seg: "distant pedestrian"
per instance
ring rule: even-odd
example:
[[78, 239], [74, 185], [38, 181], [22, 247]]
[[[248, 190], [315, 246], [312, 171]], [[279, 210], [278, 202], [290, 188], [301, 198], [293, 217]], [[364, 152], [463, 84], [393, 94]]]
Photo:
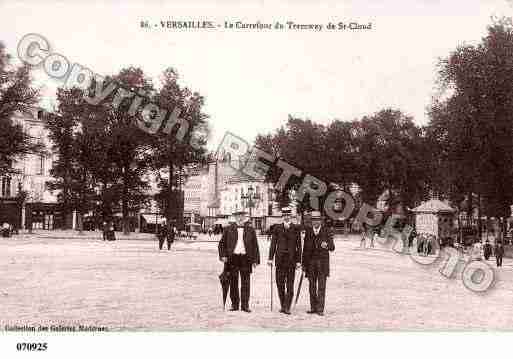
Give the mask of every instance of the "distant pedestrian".
[[105, 220], [102, 225], [102, 229], [103, 241], [106, 241], [108, 238], [108, 224]]
[[[162, 224], [158, 225], [157, 234], [158, 241], [159, 245], [159, 250], [162, 250], [164, 243], [168, 237], [169, 235], [169, 233], [167, 225], [165, 219]], [[170, 246], [169, 241], [168, 243], [168, 247], [171, 247]], [[171, 248], [167, 249], [169, 250]]]
[[2, 237], [7, 238], [11, 236], [11, 231], [10, 224], [6, 222], [4, 222], [2, 226], [1, 233], [2, 233]]
[[365, 248], [366, 246], [366, 240], [368, 229], [368, 228], [366, 223], [363, 223], [361, 235], [360, 246], [360, 248]]
[[111, 241], [115, 241], [116, 240], [115, 235], [115, 227], [113, 222], [111, 220], [108, 224], [107, 239], [107, 240]]
[[371, 231], [370, 242], [370, 248], [374, 248], [374, 241], [375, 239], [378, 235], [377, 231]]
[[169, 251], [171, 248], [171, 246], [175, 239], [176, 230], [174, 226], [172, 225], [171, 224], [168, 231], [167, 240], [167, 246]]
[[417, 250], [418, 254], [424, 254], [425, 238], [425, 236], [423, 235], [417, 237]]
[[495, 248], [495, 255], [497, 267], [502, 267], [502, 261], [504, 254], [504, 248], [501, 242], [500, 241], [496, 243]]
[[488, 260], [490, 257], [492, 253], [492, 247], [488, 239], [487, 239], [483, 247], [483, 252], [485, 260]]
[[409, 234], [408, 239], [408, 247], [412, 247], [413, 245], [414, 240], [417, 236], [417, 234], [414, 228]]

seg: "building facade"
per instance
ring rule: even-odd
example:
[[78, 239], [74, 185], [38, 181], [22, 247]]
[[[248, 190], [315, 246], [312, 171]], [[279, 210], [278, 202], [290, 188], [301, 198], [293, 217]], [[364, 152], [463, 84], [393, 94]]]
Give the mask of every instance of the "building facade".
[[23, 156], [12, 164], [14, 173], [1, 179], [2, 190], [0, 194], [0, 221], [7, 219], [4, 212], [13, 210], [14, 202], [19, 199], [20, 193], [24, 191], [27, 195], [24, 203], [17, 203], [18, 207], [13, 215], [8, 216], [8, 221], [18, 228], [49, 229], [62, 228], [65, 220], [58, 204], [56, 195], [47, 190], [46, 182], [52, 179], [50, 172], [55, 157], [52, 151], [52, 146], [43, 122], [44, 109], [34, 108], [30, 113], [24, 114], [18, 113], [14, 115], [13, 120], [22, 126], [25, 132], [33, 138], [35, 142], [41, 144], [42, 148], [40, 152]]

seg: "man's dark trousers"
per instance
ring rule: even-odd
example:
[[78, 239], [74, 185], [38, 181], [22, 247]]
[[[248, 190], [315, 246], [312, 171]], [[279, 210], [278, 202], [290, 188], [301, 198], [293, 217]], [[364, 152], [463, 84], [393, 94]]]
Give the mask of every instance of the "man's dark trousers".
[[496, 254], [496, 259], [497, 267], [501, 267], [502, 265], [502, 259], [503, 257], [501, 255], [497, 256]]
[[291, 259], [287, 252], [276, 256], [276, 280], [279, 298], [280, 299], [281, 307], [284, 310], [289, 311], [292, 303], [294, 292], [295, 268], [295, 263]]
[[171, 248], [171, 245], [174, 241], [174, 234], [168, 234], [166, 237], [168, 250], [172, 249]]
[[[241, 303], [241, 309], [249, 309], [250, 287], [250, 279], [251, 265], [246, 254], [232, 254], [227, 261], [230, 268], [231, 275], [230, 288], [230, 296], [233, 309], [239, 309], [239, 303]], [[239, 274], [241, 279], [240, 296], [239, 295]]]
[[311, 310], [315, 312], [324, 312], [325, 301], [326, 287], [327, 278], [326, 274], [322, 271], [321, 260], [317, 259], [312, 259], [309, 265], [308, 271], [309, 287]]

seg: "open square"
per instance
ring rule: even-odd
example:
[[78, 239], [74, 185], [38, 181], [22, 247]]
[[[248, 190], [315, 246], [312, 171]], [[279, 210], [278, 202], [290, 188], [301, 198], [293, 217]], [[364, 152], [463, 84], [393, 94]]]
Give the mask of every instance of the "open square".
[[156, 240], [120, 240], [108, 243], [97, 239], [60, 239], [33, 235], [25, 235], [0, 242], [0, 327], [19, 325], [105, 326], [111, 331], [122, 330], [300, 330], [485, 330], [510, 329], [513, 325], [512, 281], [513, 263], [507, 258], [503, 267], [496, 271], [497, 281], [494, 287], [485, 294], [477, 294], [467, 290], [459, 278], [447, 279], [441, 275], [436, 266], [421, 267], [406, 255], [400, 255], [383, 248], [360, 250], [358, 238], [337, 236], [335, 240], [336, 250], [332, 254], [332, 272], [327, 285], [326, 313], [324, 317], [308, 315], [308, 280], [304, 281], [299, 301], [289, 317], [278, 313], [278, 298], [274, 287], [274, 311], [270, 313], [270, 270], [266, 263], [269, 245], [265, 237], [259, 237], [262, 264], [255, 269], [251, 279], [251, 313], [223, 311], [218, 275], [223, 270], [217, 255], [217, 242], [175, 242], [171, 250], [158, 251]]

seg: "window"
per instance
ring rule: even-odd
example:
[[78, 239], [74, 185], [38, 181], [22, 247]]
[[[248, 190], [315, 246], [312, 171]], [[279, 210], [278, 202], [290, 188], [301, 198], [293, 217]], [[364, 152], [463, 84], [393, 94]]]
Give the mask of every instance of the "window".
[[4, 197], [10, 197], [11, 195], [11, 179], [8, 177], [3, 177], [1, 183], [1, 196]]

